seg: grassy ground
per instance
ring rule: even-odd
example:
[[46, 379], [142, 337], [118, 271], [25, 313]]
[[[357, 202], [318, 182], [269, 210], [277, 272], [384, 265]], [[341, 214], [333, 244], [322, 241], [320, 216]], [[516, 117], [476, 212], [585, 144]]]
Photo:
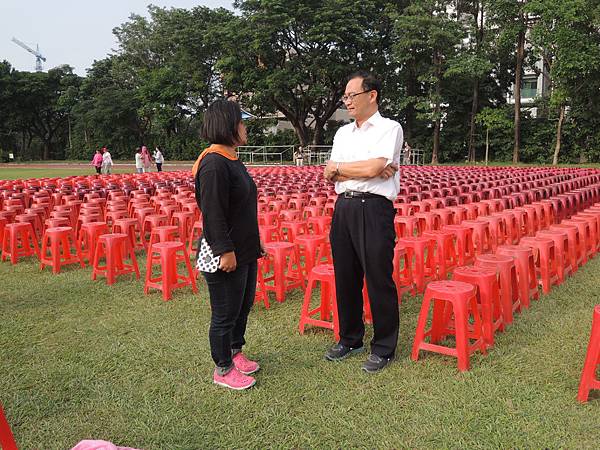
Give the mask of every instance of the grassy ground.
[[[54, 177], [81, 176], [96, 174], [93, 167], [83, 167], [76, 165], [72, 167], [20, 167], [13, 165], [0, 167], [0, 180], [8, 180], [33, 178]], [[112, 173], [131, 173], [134, 171], [129, 167], [115, 167]]]
[[198, 296], [185, 289], [177, 292], [171, 302], [164, 303], [159, 292], [144, 296], [142, 282], [124, 276], [113, 286], [91, 281], [89, 268], [72, 267], [57, 275], [39, 269], [37, 262], [27, 259], [15, 266], [0, 263], [0, 359], [2, 363], [0, 398], [22, 449], [67, 449], [83, 438], [105, 439], [143, 449], [261, 448], [596, 448], [600, 439], [600, 395], [588, 404], [579, 406], [575, 398], [589, 332], [593, 305], [600, 303], [599, 284], [600, 259], [596, 258], [567, 282], [517, 317], [515, 324], [497, 338], [496, 347], [486, 356], [473, 356], [471, 372], [458, 374], [454, 359], [429, 353], [416, 363], [409, 359], [420, 299], [407, 297], [401, 308], [401, 331], [396, 362], [379, 375], [361, 373], [362, 356], [340, 363], [325, 362], [323, 352], [332, 342], [331, 331], [311, 330], [301, 337], [297, 330], [302, 294], [297, 290], [281, 305], [274, 301], [270, 311], [255, 305], [249, 322], [247, 353], [262, 362], [257, 386], [246, 393], [230, 392], [211, 384], [212, 363], [209, 354], [207, 333], [210, 313], [205, 283], [201, 283]]

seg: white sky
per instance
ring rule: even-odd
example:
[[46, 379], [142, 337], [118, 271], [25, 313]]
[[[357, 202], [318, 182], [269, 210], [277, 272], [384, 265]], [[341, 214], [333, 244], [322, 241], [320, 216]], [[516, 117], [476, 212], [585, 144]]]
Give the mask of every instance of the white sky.
[[102, 59], [116, 47], [116, 42], [111, 29], [127, 21], [131, 13], [147, 15], [147, 5], [152, 4], [168, 8], [173, 7], [190, 8], [201, 5], [212, 8], [221, 7], [232, 9], [233, 0], [66, 0], [0, 0], [0, 61], [6, 60], [19, 71], [35, 71], [35, 57], [10, 40], [14, 36], [34, 49], [39, 45], [40, 53], [48, 59], [43, 65], [44, 70], [63, 64], [68, 64], [74, 67], [77, 74], [84, 75], [94, 60]]

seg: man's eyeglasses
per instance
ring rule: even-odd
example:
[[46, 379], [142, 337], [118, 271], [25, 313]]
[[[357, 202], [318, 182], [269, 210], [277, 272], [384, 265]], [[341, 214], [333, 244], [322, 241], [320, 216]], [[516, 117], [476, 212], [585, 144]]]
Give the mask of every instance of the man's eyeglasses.
[[345, 102], [352, 101], [353, 101], [356, 96], [369, 92], [371, 92], [371, 90], [367, 90], [357, 93], [353, 93], [345, 95], [344, 94], [341, 98], [342, 102], [347, 103]]

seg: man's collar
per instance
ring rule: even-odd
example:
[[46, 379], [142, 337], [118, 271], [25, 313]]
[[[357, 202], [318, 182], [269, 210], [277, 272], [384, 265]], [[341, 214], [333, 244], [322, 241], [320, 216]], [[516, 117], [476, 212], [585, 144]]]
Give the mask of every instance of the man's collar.
[[[367, 128], [374, 125], [378, 122], [381, 121], [382, 117], [378, 110], [373, 114], [368, 118], [368, 119], [364, 121], [360, 128], [362, 128], [361, 129], [367, 125]], [[356, 121], [354, 121], [352, 131], [358, 130], [359, 128], [356, 124]]]

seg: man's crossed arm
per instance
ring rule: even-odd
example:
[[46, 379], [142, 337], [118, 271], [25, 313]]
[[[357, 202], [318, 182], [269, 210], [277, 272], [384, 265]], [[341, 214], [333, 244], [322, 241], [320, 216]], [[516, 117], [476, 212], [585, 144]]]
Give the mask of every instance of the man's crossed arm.
[[352, 179], [365, 178], [372, 178], [379, 177], [385, 179], [392, 177], [397, 171], [398, 167], [395, 163], [387, 164], [387, 158], [372, 158], [374, 159], [352, 162], [344, 162], [328, 161], [324, 171], [325, 178], [331, 181], [344, 181]]

